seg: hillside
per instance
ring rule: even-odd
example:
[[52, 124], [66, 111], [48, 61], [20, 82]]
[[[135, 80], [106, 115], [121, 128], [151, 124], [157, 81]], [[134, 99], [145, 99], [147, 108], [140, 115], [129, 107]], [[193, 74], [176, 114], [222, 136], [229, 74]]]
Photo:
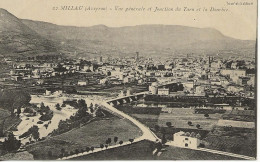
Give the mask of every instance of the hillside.
[[0, 54], [2, 55], [17, 54], [32, 54], [39, 53], [52, 52], [56, 51], [54, 46], [52, 42], [42, 37], [34, 31], [21, 22], [19, 19], [7, 11], [3, 9], [0, 9]]
[[174, 53], [189, 53], [204, 52], [215, 53], [220, 50], [235, 50], [235, 52], [245, 51], [249, 50], [251, 54], [254, 54], [255, 41], [244, 41], [235, 39], [225, 36], [217, 30], [210, 28], [198, 28], [173, 25], [144, 25], [112, 28], [102, 25], [98, 25], [90, 27], [82, 27], [60, 26], [49, 23], [26, 20], [22, 20], [23, 23], [29, 26], [39, 34], [54, 41], [57, 41], [64, 46], [69, 45], [73, 46], [78, 53], [90, 53], [113, 54], [117, 53], [122, 54], [129, 54], [134, 53], [139, 50], [141, 54], [147, 55], [160, 53], [166, 55]]
[[222, 51], [228, 52], [236, 54], [251, 55], [255, 55], [255, 41], [247, 41], [230, 38], [224, 35], [216, 29], [208, 28], [198, 28], [174, 25], [144, 25], [120, 27], [108, 27], [104, 25], [99, 25], [88, 27], [61, 26], [49, 23], [37, 21], [19, 19], [4, 9], [0, 9], [0, 55], [17, 54], [34, 54], [55, 52], [64, 53], [70, 56], [82, 56], [86, 57], [96, 55], [111, 55], [130, 56], [139, 50], [141, 56], [159, 56], [172, 56], [175, 54], [183, 54], [185, 57], [187, 53], [200, 54], [204, 53], [213, 55]]

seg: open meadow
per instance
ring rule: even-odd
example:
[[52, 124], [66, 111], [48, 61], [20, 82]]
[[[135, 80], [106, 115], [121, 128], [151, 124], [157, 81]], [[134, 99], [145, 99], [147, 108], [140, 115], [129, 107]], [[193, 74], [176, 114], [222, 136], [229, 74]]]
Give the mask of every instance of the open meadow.
[[118, 141], [127, 141], [131, 138], [136, 138], [141, 136], [142, 132], [135, 126], [131, 123], [125, 119], [121, 119], [117, 117], [113, 117], [111, 118], [93, 121], [92, 122], [81, 127], [59, 135], [52, 137], [47, 138], [46, 140], [35, 143], [28, 146], [26, 148], [29, 152], [33, 154], [35, 159], [42, 159], [47, 158], [48, 152], [51, 151], [54, 156], [58, 157], [61, 153], [61, 149], [65, 149], [67, 153], [75, 152], [76, 149], [80, 150], [82, 149], [86, 150], [86, 147], [100, 147], [100, 144], [106, 144], [106, 140], [109, 138], [113, 139], [111, 144], [114, 144], [113, 140], [115, 136], [118, 137]]

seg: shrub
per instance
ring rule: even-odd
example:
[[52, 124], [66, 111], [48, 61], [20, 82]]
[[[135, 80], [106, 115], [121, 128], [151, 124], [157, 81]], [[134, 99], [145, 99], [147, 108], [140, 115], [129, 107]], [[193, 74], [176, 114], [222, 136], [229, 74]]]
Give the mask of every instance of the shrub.
[[205, 146], [205, 144], [201, 143], [200, 142], [199, 147], [204, 148]]
[[172, 123], [170, 122], [166, 122], [166, 126], [170, 128], [171, 126], [172, 128]]
[[129, 139], [130, 142], [133, 143], [134, 139]]
[[37, 124], [43, 124], [43, 121], [38, 121]]

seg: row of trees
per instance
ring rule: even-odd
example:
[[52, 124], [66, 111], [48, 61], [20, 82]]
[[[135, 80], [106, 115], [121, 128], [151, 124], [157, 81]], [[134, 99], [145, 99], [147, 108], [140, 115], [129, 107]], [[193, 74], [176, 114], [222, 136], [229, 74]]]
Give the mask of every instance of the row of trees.
[[254, 99], [252, 99], [236, 96], [238, 97], [232, 96], [216, 97], [211, 97], [207, 96], [203, 97], [198, 97], [180, 96], [171, 96], [173, 97], [166, 96], [148, 95], [144, 97], [145, 101], [162, 102], [176, 102], [176, 104], [188, 105], [192, 104], [195, 106], [197, 106], [209, 104], [221, 104], [225, 103], [230, 105], [233, 106], [239, 105], [240, 102], [242, 105], [243, 106], [247, 106], [252, 107], [255, 103]]
[[[59, 159], [60, 158], [72, 155], [81, 153], [86, 152], [92, 151], [92, 153], [95, 149], [95, 147], [93, 146], [89, 147], [84, 148], [86, 149], [76, 149], [73, 151], [67, 152], [63, 147], [61, 150], [61, 154], [59, 155]], [[101, 144], [100, 143], [99, 148], [104, 149], [104, 148], [108, 149], [108, 148], [112, 143], [112, 139], [110, 138], [108, 138], [105, 143], [106, 144]], [[123, 142], [121, 139], [119, 142], [119, 139], [116, 135], [113, 139], [114, 144], [118, 144], [117, 143], [121, 145], [123, 144]], [[50, 152], [49, 150], [48, 155], [50, 158], [54, 156], [53, 155], [51, 151]], [[135, 140], [131, 138], [130, 140], [129, 138], [129, 142], [133, 143], [134, 141]], [[96, 148], [98, 148], [97, 146]]]
[[35, 140], [37, 141], [37, 139], [38, 141], [40, 136], [39, 131], [39, 127], [37, 125], [33, 125], [30, 129], [29, 127], [29, 130], [21, 135], [21, 136], [18, 137], [21, 138], [26, 138], [30, 136]]
[[[189, 121], [186, 123], [190, 126], [193, 126], [193, 123], [190, 121]], [[196, 124], [196, 128], [201, 129], [200, 126], [200, 124]]]
[[[85, 100], [82, 99], [77, 101], [69, 103], [70, 104], [74, 105], [78, 110], [75, 115], [76, 116], [71, 116], [70, 119], [68, 119], [64, 121], [60, 121], [58, 127], [59, 128], [55, 130], [50, 134], [55, 135], [57, 135], [63, 133], [64, 133], [74, 128], [80, 127], [80, 124], [84, 124], [90, 121], [93, 117], [88, 111], [88, 109], [92, 112], [94, 112], [93, 104], [91, 104], [89, 108], [88, 108], [86, 103]], [[59, 111], [60, 106], [58, 105], [56, 105], [56, 109], [58, 109]], [[63, 102], [62, 107], [64, 107], [65, 102], [64, 104]]]

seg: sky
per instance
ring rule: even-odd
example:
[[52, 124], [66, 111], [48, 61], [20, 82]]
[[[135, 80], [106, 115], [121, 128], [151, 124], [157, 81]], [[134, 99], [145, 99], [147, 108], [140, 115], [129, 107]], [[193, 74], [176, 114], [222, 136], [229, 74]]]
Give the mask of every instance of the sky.
[[[146, 24], [157, 24], [180, 25], [203, 28], [215, 28], [225, 35], [231, 37], [244, 40], [256, 40], [257, 16], [257, 0], [234, 0], [237, 2], [244, 2], [253, 3], [253, 5], [228, 5], [227, 2], [235, 2], [231, 0], [0, 0], [0, 7], [5, 9], [19, 18], [49, 22], [60, 25], [81, 26], [90, 26], [102, 24], [111, 27], [132, 26]], [[107, 7], [108, 11], [71, 11], [53, 10], [54, 7], [62, 8], [60, 6], [85, 6], [82, 8], [89, 7]], [[161, 8], [167, 7], [175, 9], [178, 7], [182, 11], [152, 12], [156, 7]], [[152, 11], [140, 11], [124, 12], [125, 9], [130, 7], [135, 8], [145, 8], [145, 10], [152, 7]], [[210, 7], [228, 9], [228, 11], [224, 12], [213, 11], [209, 12]], [[200, 11], [183, 11], [184, 7], [198, 9], [200, 8]], [[124, 8], [123, 11], [115, 11], [116, 6]], [[203, 11], [203, 7], [209, 10], [207, 11]]]

